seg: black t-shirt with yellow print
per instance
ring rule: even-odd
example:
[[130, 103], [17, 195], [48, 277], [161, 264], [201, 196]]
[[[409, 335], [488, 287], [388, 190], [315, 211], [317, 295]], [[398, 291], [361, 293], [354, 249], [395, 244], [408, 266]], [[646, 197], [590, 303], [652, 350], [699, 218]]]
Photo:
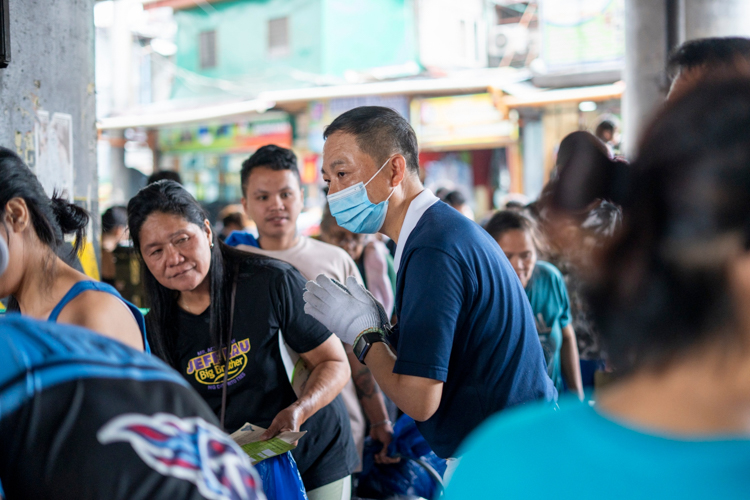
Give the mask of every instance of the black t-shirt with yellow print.
[[[247, 422], [267, 428], [278, 413], [293, 403], [297, 398], [290, 384], [281, 356], [278, 335], [280, 329], [287, 344], [298, 353], [305, 353], [320, 345], [332, 335], [323, 325], [304, 313], [304, 302], [300, 292], [304, 287], [304, 280], [299, 272], [288, 263], [261, 256], [249, 256], [239, 267], [229, 370], [225, 427], [230, 434]], [[334, 401], [319, 411], [301, 426], [301, 430], [308, 431], [293, 453], [305, 486], [309, 491], [350, 475], [358, 462], [346, 410], [339, 395]], [[212, 346], [209, 330], [209, 310], [197, 316], [179, 309], [177, 357], [181, 373], [206, 401], [216, 414], [220, 414], [224, 365]]]

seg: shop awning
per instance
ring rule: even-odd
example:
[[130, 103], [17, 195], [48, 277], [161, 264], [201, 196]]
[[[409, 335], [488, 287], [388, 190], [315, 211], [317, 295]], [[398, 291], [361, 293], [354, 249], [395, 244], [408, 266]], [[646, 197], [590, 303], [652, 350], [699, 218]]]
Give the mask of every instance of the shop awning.
[[139, 127], [152, 128], [190, 123], [211, 122], [228, 118], [263, 113], [273, 107], [274, 103], [259, 99], [243, 101], [237, 101], [205, 106], [201, 106], [184, 109], [149, 111], [105, 118], [99, 120], [97, 126], [99, 130], [122, 129]]
[[504, 105], [508, 108], [533, 107], [540, 107], [555, 104], [588, 101], [602, 101], [621, 98], [625, 89], [625, 82], [619, 81], [612, 84], [558, 89], [539, 89], [528, 83], [510, 84], [492, 88], [503, 92], [502, 98]]
[[199, 7], [203, 7], [205, 9], [205, 4], [214, 4], [223, 2], [229, 0], [140, 0], [145, 9], [154, 9], [162, 7], [170, 7], [176, 10], [187, 9]]
[[139, 127], [152, 128], [190, 123], [218, 121], [255, 113], [262, 113], [274, 107], [282, 109], [310, 101], [352, 97], [399, 95], [423, 95], [466, 94], [478, 92], [486, 92], [488, 88], [499, 88], [504, 85], [529, 79], [528, 71], [506, 68], [473, 71], [440, 78], [423, 78], [356, 84], [338, 85], [260, 92], [255, 99], [219, 103], [210, 105], [194, 106], [186, 109], [158, 110], [146, 110], [100, 119], [97, 125], [100, 130], [119, 129]]

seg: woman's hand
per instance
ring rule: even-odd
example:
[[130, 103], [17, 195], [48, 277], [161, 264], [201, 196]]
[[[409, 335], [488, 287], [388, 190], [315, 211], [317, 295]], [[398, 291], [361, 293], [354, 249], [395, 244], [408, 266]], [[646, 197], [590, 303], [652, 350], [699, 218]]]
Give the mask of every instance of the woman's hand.
[[302, 411], [297, 403], [295, 403], [279, 412], [272, 422], [268, 429], [264, 432], [260, 439], [262, 441], [267, 440], [283, 432], [289, 431], [298, 432], [300, 428], [301, 424]]

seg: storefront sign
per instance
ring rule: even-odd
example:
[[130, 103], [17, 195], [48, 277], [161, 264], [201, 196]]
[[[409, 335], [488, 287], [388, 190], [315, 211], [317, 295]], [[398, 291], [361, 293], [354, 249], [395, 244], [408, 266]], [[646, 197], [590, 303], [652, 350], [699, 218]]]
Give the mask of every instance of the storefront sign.
[[470, 147], [493, 147], [512, 140], [514, 133], [514, 126], [509, 120], [505, 120], [494, 104], [490, 94], [485, 93], [471, 95], [413, 99], [411, 105], [411, 124], [415, 131], [421, 149], [442, 149]]
[[159, 148], [163, 153], [184, 152], [208, 152], [239, 153], [252, 152], [264, 145], [273, 144], [283, 147], [290, 148], [292, 143], [292, 126], [288, 117], [284, 117], [215, 125], [198, 125], [186, 126], [181, 128], [163, 129], [159, 130]]

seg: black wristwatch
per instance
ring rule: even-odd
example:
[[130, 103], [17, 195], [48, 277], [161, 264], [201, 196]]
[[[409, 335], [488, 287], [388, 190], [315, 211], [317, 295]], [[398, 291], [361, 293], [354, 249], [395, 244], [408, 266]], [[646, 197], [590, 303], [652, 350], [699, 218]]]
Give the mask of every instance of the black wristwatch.
[[382, 331], [378, 330], [374, 330], [365, 333], [360, 336], [353, 347], [353, 351], [360, 363], [365, 364], [364, 360], [369, 351], [374, 343], [381, 342], [388, 344]]

